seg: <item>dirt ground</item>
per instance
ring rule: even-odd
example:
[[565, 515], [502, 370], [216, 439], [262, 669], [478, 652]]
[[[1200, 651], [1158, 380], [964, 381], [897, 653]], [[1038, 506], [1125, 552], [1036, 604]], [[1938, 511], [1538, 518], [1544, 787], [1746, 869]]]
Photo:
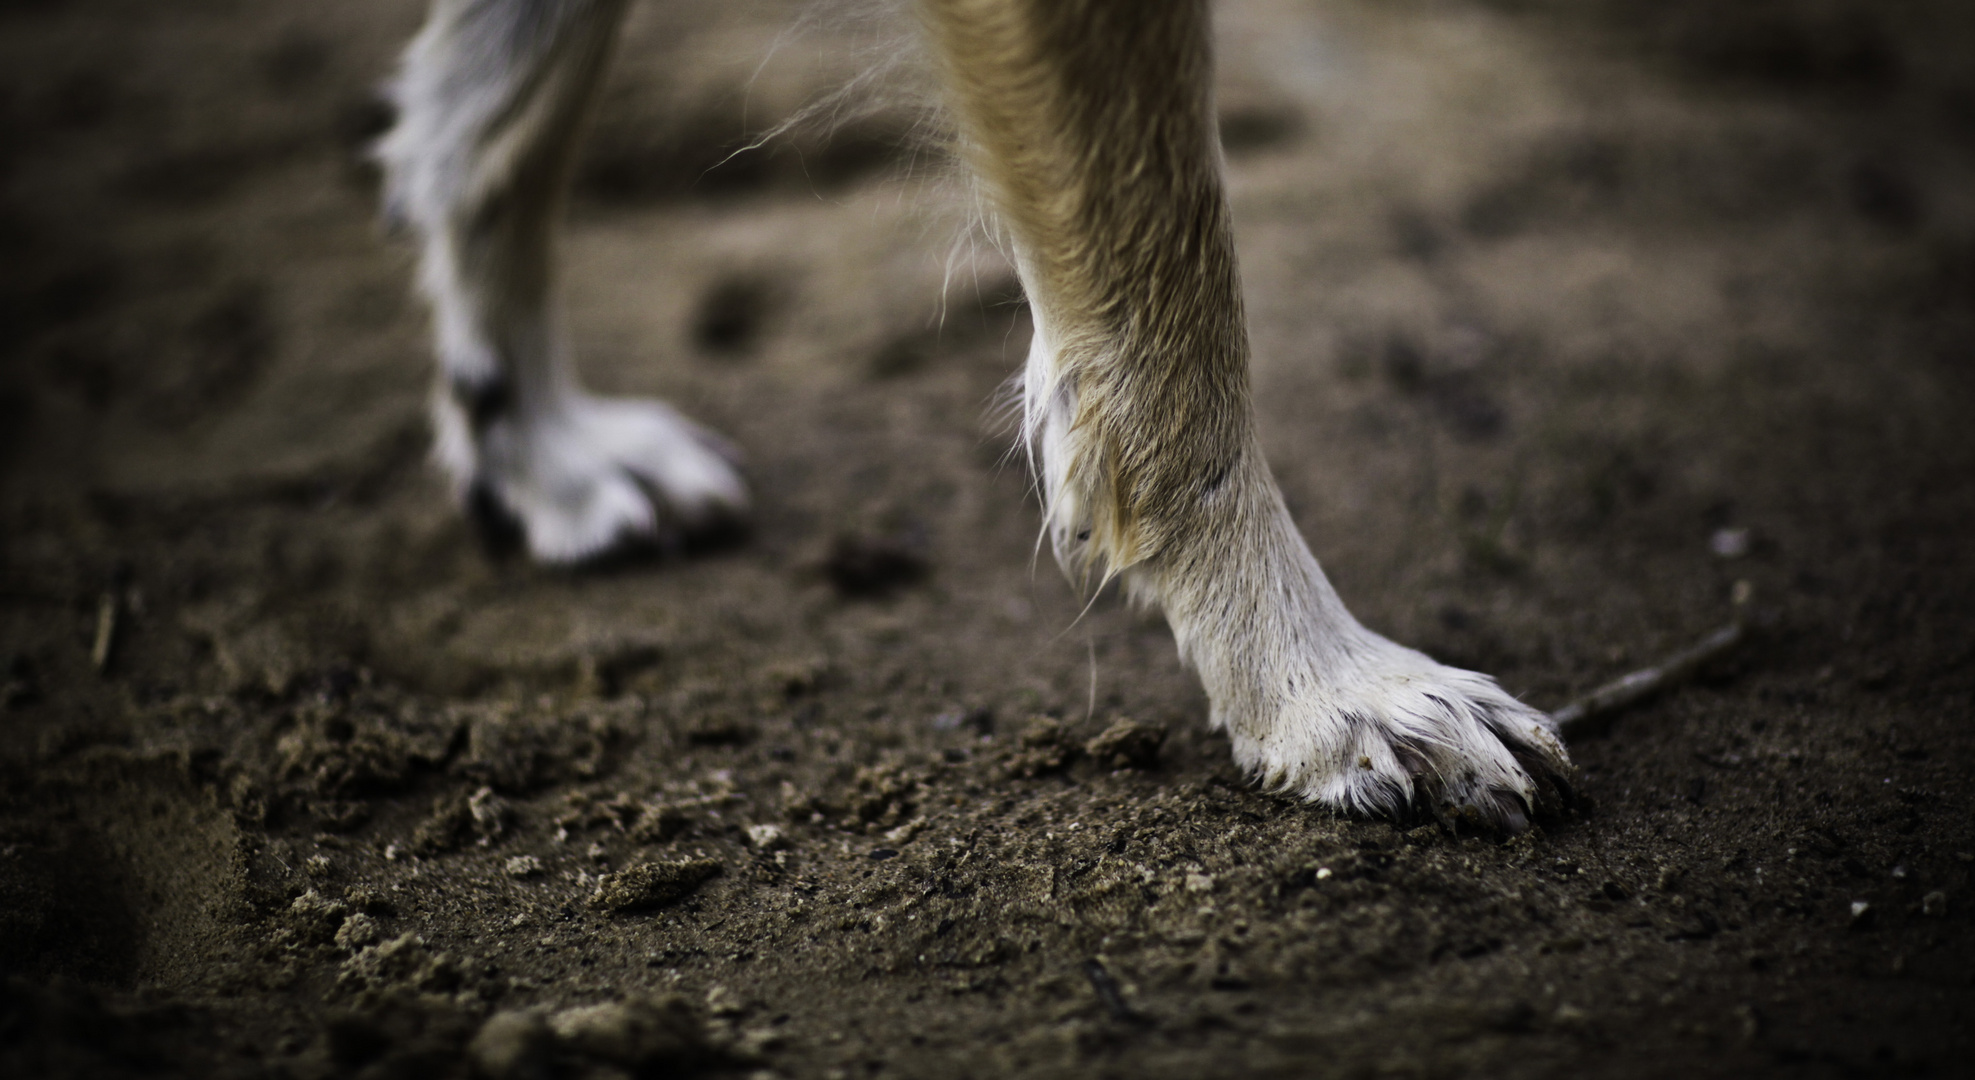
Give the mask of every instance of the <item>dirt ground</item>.
[[599, 389], [666, 397], [744, 446], [760, 512], [738, 543], [584, 573], [547, 572], [478, 547], [426, 462], [427, 332], [406, 246], [380, 236], [362, 144], [387, 121], [371, 92], [422, 15], [419, 0], [12, 0], [0, 5], [0, 468], [0, 1072], [10, 1076], [1160, 1076], [1963, 1075], [1975, 1040], [1975, 78], [1970, 17], [1954, 4], [1228, 0], [1221, 13], [1224, 135], [1256, 348], [1259, 424], [1293, 513], [1364, 622], [1552, 708], [1727, 623], [1737, 582], [1749, 583], [1752, 642], [1698, 678], [1573, 741], [1581, 808], [1508, 843], [1404, 824], [1341, 820], [1246, 784], [1160, 623], [1103, 594], [1090, 607], [1036, 552], [1037, 512], [992, 406], [1030, 334], [1016, 286], [902, 104], [877, 103], [713, 168], [731, 148], [873, 63], [883, 36], [855, 18], [783, 35], [791, 3], [649, 2], [637, 9], [576, 184], [564, 277], [582, 371]]

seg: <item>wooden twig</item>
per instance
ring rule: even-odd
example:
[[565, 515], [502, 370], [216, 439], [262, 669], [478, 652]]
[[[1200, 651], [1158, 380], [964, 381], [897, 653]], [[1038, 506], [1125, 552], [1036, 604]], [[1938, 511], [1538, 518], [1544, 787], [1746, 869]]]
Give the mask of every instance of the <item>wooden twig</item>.
[[99, 601], [95, 633], [91, 653], [91, 664], [98, 673], [106, 673], [115, 650], [121, 604], [117, 590], [103, 593]]
[[[1694, 645], [1668, 658], [1662, 663], [1627, 674], [1554, 711], [1551, 716], [1566, 737], [1584, 732], [1593, 724], [1646, 698], [1685, 681], [1710, 662], [1730, 652], [1747, 638], [1745, 625], [1739, 613], [1734, 622], [1713, 632]], [[1745, 590], [1738, 590], [1738, 601], [1746, 604]]]

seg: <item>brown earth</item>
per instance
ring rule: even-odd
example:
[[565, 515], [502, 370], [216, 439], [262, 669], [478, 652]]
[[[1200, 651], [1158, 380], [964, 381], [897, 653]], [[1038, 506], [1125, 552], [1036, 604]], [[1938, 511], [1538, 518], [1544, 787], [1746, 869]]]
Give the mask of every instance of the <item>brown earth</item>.
[[1262, 433], [1295, 515], [1363, 620], [1552, 708], [1727, 621], [1735, 583], [1753, 586], [1753, 643], [1574, 747], [1584, 808], [1509, 843], [1333, 817], [1245, 784], [1162, 626], [1104, 595], [1090, 607], [1035, 555], [1036, 510], [990, 409], [1029, 332], [1005, 263], [965, 235], [966, 209], [931, 154], [900, 151], [914, 114], [887, 104], [711, 169], [729, 149], [870, 62], [862, 23], [810, 28], [772, 49], [790, 5], [702, 0], [640, 7], [583, 168], [567, 245], [571, 324], [594, 385], [667, 397], [745, 446], [761, 510], [748, 537], [721, 550], [570, 575], [483, 555], [424, 462], [425, 315], [407, 293], [411, 256], [375, 233], [373, 176], [356, 151], [384, 120], [370, 93], [421, 16], [416, 1], [14, 0], [1, 6], [0, 448], [0, 1071], [8, 1075], [603, 1076], [762, 1071], [794, 1077], [1073, 1075], [1957, 1075], [1975, 1053], [1975, 542], [1975, 91], [1969, 18], [1949, 3], [1229, 2], [1224, 13], [1222, 105], [1255, 342]]

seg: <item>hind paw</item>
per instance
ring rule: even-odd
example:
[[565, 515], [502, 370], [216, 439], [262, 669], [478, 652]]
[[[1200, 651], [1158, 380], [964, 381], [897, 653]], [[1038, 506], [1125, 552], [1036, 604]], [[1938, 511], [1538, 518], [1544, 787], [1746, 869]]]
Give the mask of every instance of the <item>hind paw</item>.
[[735, 526], [748, 511], [748, 493], [738, 470], [738, 452], [727, 442], [657, 400], [601, 398], [573, 392], [530, 415], [499, 418], [475, 434], [464, 412], [446, 400], [439, 404], [439, 456], [454, 479], [456, 490], [478, 518], [503, 523], [519, 536], [534, 559], [549, 564], [578, 564], [637, 548], [672, 548], [693, 537]]

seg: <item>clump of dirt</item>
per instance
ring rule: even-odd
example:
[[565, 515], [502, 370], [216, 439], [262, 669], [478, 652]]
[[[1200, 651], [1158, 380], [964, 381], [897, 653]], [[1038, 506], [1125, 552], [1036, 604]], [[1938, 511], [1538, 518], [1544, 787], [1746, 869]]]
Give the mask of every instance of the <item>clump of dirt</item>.
[[714, 859], [690, 859], [677, 861], [642, 863], [602, 877], [590, 901], [592, 906], [611, 913], [621, 913], [665, 906], [689, 896], [703, 883], [720, 874], [723, 865]]
[[1120, 717], [1083, 745], [1084, 754], [1101, 765], [1115, 769], [1148, 769], [1156, 767], [1160, 748], [1166, 738], [1166, 731], [1162, 726], [1142, 724], [1125, 717]]

